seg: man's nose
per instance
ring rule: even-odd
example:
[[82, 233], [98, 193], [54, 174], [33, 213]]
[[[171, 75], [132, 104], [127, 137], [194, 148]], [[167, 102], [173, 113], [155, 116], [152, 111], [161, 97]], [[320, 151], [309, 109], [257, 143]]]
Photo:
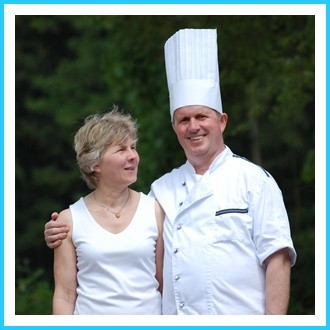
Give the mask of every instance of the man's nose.
[[189, 122], [189, 129], [190, 131], [194, 131], [198, 130], [199, 127], [198, 122], [196, 119], [192, 118], [191, 118]]

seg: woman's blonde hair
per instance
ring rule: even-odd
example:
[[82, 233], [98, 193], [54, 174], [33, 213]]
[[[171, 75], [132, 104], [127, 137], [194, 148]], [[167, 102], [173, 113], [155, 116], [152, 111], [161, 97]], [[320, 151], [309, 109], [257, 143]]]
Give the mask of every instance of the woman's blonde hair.
[[75, 135], [74, 140], [74, 147], [76, 154], [76, 159], [81, 173], [84, 180], [90, 189], [96, 189], [98, 178], [94, 170], [95, 166], [98, 165], [108, 147], [114, 144], [119, 144], [126, 140], [129, 137], [136, 141], [137, 141], [137, 122], [129, 114], [125, 114], [119, 110], [118, 106], [113, 106], [112, 110], [108, 113], [91, 115], [86, 118], [84, 124]]

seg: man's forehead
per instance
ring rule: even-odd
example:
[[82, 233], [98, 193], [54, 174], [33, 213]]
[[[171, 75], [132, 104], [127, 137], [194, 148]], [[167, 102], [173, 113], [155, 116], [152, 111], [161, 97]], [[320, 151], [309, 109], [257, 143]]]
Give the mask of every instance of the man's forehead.
[[176, 111], [175, 109], [174, 116], [176, 117], [180, 117], [184, 116], [187, 117], [194, 116], [200, 114], [208, 114], [214, 112], [214, 110], [210, 108], [205, 106], [193, 105], [191, 106], [187, 106], [179, 108]]

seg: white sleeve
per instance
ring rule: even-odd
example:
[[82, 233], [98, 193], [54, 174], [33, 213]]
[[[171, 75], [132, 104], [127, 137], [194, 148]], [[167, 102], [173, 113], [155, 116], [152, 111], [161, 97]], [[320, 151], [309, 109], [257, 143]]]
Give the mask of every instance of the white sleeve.
[[292, 266], [295, 264], [297, 255], [292, 241], [289, 221], [282, 194], [275, 180], [270, 176], [264, 180], [261, 191], [255, 195], [252, 206], [253, 216], [253, 237], [255, 244], [258, 257], [261, 265], [265, 260], [266, 258], [275, 252], [283, 248], [288, 248], [291, 256], [291, 262]]

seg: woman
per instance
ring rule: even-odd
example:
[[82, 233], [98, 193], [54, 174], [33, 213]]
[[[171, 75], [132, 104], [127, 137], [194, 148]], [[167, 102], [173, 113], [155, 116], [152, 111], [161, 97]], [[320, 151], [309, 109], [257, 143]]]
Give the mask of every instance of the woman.
[[55, 288], [53, 300], [53, 314], [161, 314], [161, 302], [163, 247], [162, 235], [163, 211], [155, 200], [128, 187], [137, 180], [139, 157], [136, 149], [137, 135], [136, 122], [128, 115], [124, 115], [115, 106], [112, 111], [103, 115], [94, 115], [87, 118], [75, 136], [74, 145], [77, 161], [84, 180], [93, 191], [60, 213], [59, 219], [64, 220], [70, 229], [69, 235], [58, 248], [54, 250], [54, 270]]

